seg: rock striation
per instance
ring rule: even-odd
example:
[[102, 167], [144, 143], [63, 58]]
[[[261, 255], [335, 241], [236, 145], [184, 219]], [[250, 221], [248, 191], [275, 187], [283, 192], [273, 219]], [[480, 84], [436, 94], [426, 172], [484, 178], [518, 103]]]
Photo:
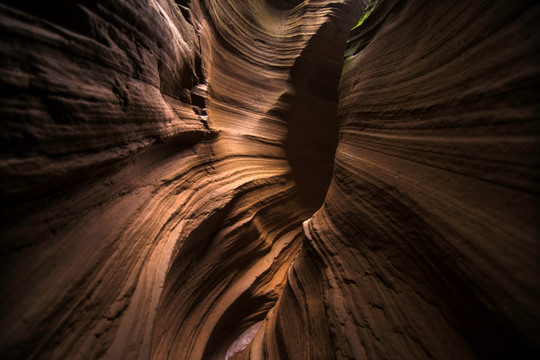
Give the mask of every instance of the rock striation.
[[[361, 25], [352, 31], [340, 87], [339, 109], [340, 133], [333, 178], [323, 205], [304, 226], [306, 235], [301, 251], [289, 272], [287, 287], [276, 306], [274, 323], [268, 320], [264, 341], [275, 344], [282, 357], [295, 358], [416, 359], [513, 358], [534, 358], [538, 351], [539, 318], [538, 237], [538, 186], [539, 44], [535, 22], [540, 9], [536, 3], [485, 3], [474, 6], [464, 3], [441, 4], [429, 1], [409, 3], [387, 1], [379, 3]], [[301, 339], [319, 338], [316, 344], [310, 341], [298, 342], [295, 334], [302, 333]]]
[[540, 6], [531, 1], [440, 2], [387, 0], [234, 0], [68, 1], [52, 4], [7, 0], [0, 4], [0, 111], [1, 115], [0, 180], [2, 223], [0, 231], [0, 354], [3, 359], [452, 359], [535, 358], [540, 354], [540, 252], [538, 217], [540, 213]]

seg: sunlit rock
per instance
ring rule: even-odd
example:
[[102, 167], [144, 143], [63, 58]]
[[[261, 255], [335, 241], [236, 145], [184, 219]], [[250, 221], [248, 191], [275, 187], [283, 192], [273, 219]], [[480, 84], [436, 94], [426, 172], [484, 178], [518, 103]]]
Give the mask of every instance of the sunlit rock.
[[0, 105], [1, 123], [0, 188], [2, 198], [0, 352], [2, 359], [482, 359], [537, 358], [540, 351], [539, 225], [540, 5], [525, 1], [436, 2], [432, 1], [291, 0], [75, 1], [57, 3], [4, 0], [0, 6]]

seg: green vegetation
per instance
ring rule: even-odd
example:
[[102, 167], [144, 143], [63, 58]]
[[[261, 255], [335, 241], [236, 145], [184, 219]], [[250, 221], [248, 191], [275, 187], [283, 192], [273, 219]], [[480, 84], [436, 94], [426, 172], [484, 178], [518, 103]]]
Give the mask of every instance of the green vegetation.
[[365, 9], [362, 17], [359, 21], [356, 26], [355, 26], [350, 30], [353, 30], [361, 26], [363, 23], [373, 11], [376, 6], [377, 1], [375, 0], [370, 0]]

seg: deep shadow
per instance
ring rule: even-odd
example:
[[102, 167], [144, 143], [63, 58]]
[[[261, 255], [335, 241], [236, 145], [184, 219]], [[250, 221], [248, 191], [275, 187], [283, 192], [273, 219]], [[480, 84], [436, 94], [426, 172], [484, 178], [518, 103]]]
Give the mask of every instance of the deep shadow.
[[291, 93], [281, 97], [279, 102], [285, 110], [280, 117], [288, 122], [288, 133], [284, 146], [288, 161], [293, 171], [293, 178], [297, 184], [301, 199], [308, 208], [318, 209], [322, 204], [332, 177], [335, 151], [337, 146], [339, 127], [336, 115], [338, 103], [338, 89], [343, 63], [343, 58], [347, 34], [338, 33], [335, 24], [331, 22], [324, 23], [304, 49], [292, 68], [290, 75], [290, 81]]

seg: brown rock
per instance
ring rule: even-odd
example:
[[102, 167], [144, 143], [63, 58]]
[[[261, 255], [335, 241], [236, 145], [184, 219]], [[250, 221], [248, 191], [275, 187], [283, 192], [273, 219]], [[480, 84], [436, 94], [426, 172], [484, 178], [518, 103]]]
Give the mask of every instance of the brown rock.
[[540, 352], [539, 201], [540, 28], [540, 6], [528, 1], [441, 2], [382, 0], [365, 5], [362, 1], [210, 0], [174, 1], [69, 1], [57, 5], [7, 0], [0, 5], [0, 105], [1, 123], [0, 188], [2, 196], [0, 352], [2, 359], [395, 359], [537, 358]]

